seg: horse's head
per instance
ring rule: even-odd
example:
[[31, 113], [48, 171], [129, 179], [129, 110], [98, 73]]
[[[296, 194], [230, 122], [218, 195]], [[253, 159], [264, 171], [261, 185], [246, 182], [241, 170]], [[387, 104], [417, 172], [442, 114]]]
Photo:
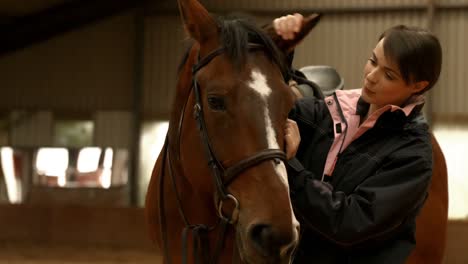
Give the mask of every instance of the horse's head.
[[[171, 150], [177, 154], [181, 164], [181, 169], [192, 189], [202, 201], [209, 201], [204, 205], [212, 209], [212, 218], [217, 218], [216, 214], [231, 216], [232, 211], [236, 211], [232, 219], [235, 224], [237, 245], [242, 259], [249, 263], [285, 263], [289, 261], [293, 250], [298, 243], [299, 225], [294, 215], [289, 196], [287, 175], [284, 163], [284, 153], [283, 130], [288, 113], [293, 106], [294, 98], [292, 93], [285, 82], [286, 70], [283, 53], [278, 50], [277, 45], [285, 51], [292, 49], [312, 27], [305, 27], [296, 40], [285, 42], [278, 38], [275, 45], [271, 38], [276, 34], [270, 29], [271, 37], [262, 30], [242, 20], [216, 20], [195, 0], [179, 0], [180, 11], [187, 31], [195, 42], [189, 51], [179, 74], [176, 102], [169, 131], [170, 141], [178, 143]], [[219, 207], [226, 193], [232, 194], [240, 205], [238, 211], [232, 208], [233, 200], [224, 201], [226, 206]], [[220, 171], [220, 178], [213, 181], [213, 165]], [[208, 167], [208, 158], [212, 154], [213, 161]], [[194, 113], [201, 119], [193, 119]], [[197, 132], [200, 125], [203, 133]], [[315, 24], [315, 20], [308, 23]]]

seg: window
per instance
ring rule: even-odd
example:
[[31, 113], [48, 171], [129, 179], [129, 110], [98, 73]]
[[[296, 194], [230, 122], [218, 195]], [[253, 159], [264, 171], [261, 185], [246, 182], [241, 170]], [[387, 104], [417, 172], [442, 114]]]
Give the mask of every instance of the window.
[[5, 197], [0, 197], [0, 200], [4, 200], [10, 203], [19, 203], [22, 201], [21, 170], [22, 166], [20, 166], [21, 159], [17, 158], [20, 156], [10, 147], [2, 147], [0, 150], [0, 176], [4, 176], [0, 178], [0, 196], [7, 196]]
[[41, 148], [37, 151], [36, 156], [35, 169], [38, 176], [39, 184], [47, 186], [57, 186], [64, 187], [67, 181], [66, 179], [67, 169], [69, 165], [69, 151], [65, 148]]
[[53, 187], [65, 187], [69, 188], [80, 187], [107, 188], [114, 186], [118, 186], [125, 185], [128, 181], [128, 154], [126, 150], [120, 149], [94, 147], [74, 148], [54, 148], [46, 147], [37, 149], [35, 156], [35, 160], [33, 168], [34, 172], [33, 181], [35, 185]]
[[93, 145], [94, 122], [90, 120], [55, 120], [54, 125], [54, 137], [53, 141], [55, 146], [66, 147], [75, 147], [88, 146]]

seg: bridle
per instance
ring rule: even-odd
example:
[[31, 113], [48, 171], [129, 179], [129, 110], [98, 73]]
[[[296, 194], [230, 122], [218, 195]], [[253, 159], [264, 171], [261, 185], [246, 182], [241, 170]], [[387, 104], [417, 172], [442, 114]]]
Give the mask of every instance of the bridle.
[[[194, 114], [204, 150], [208, 163], [216, 190], [215, 198], [217, 205], [217, 213], [219, 220], [217, 224], [211, 227], [201, 224], [191, 224], [188, 220], [184, 212], [174, 176], [169, 148], [169, 140], [167, 135], [163, 151], [161, 171], [159, 179], [159, 208], [160, 224], [163, 243], [163, 250], [164, 256], [167, 262], [172, 263], [169, 255], [164, 204], [164, 189], [163, 189], [166, 158], [169, 162], [168, 171], [176, 197], [179, 212], [184, 222], [185, 227], [182, 236], [182, 262], [187, 264], [187, 246], [188, 242], [187, 235], [190, 230], [192, 233], [194, 245], [193, 256], [196, 263], [217, 263], [224, 244], [225, 233], [229, 224], [233, 225], [237, 222], [240, 208], [240, 205], [236, 197], [227, 192], [227, 188], [231, 182], [245, 170], [257, 165], [266, 160], [274, 160], [276, 164], [287, 159], [284, 151], [277, 149], [267, 149], [261, 150], [227, 168], [217, 159], [212, 147], [204, 118], [200, 88], [197, 81], [197, 72], [212, 61], [216, 57], [225, 52], [225, 48], [218, 48], [197, 62], [192, 68], [192, 85], [181, 113], [177, 134], [180, 138], [183, 117], [192, 90], [195, 93]], [[207, 233], [215, 229], [218, 224], [220, 226], [215, 249], [213, 256], [209, 256], [209, 249], [202, 250], [208, 245], [206, 238]], [[233, 202], [234, 208], [227, 217], [224, 213], [223, 207], [226, 201]], [[249, 43], [248, 50], [255, 50], [262, 49], [263, 45]]]

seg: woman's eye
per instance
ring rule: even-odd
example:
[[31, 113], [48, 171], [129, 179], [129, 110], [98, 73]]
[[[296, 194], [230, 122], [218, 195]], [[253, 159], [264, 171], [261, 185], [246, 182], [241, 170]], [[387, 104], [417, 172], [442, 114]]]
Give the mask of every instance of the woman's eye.
[[371, 65], [376, 65], [376, 61], [372, 58], [369, 58], [369, 63], [370, 61]]
[[394, 80], [393, 76], [389, 73], [385, 73], [386, 78], [389, 80]]
[[208, 104], [211, 109], [217, 111], [222, 111], [226, 110], [224, 99], [225, 98], [219, 97], [212, 96], [208, 97]]

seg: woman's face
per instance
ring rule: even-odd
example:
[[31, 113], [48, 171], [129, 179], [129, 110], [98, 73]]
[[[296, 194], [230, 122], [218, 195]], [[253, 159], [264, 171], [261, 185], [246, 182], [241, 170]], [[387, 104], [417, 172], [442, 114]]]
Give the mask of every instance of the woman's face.
[[424, 89], [428, 82], [420, 82], [407, 84], [404, 80], [397, 65], [392, 61], [386, 59], [384, 52], [383, 45], [385, 38], [377, 44], [372, 53], [364, 68], [364, 80], [362, 92], [362, 98], [369, 104], [375, 105], [379, 108], [389, 104], [400, 106], [412, 95]]

